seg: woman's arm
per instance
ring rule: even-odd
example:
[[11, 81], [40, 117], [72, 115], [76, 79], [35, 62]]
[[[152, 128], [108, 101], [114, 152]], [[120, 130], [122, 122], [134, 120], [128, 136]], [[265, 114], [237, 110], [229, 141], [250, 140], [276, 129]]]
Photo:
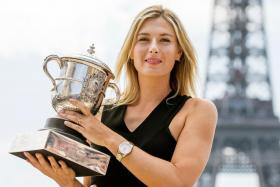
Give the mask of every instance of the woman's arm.
[[[186, 118], [184, 127], [179, 136], [175, 150], [171, 162], [152, 156], [135, 146], [130, 154], [122, 160], [123, 165], [139, 179], [147, 185], [151, 187], [156, 187], [160, 186], [163, 187], [172, 186], [189, 187], [193, 186], [198, 179], [207, 163], [210, 153], [217, 120], [217, 114], [216, 107], [211, 102], [199, 99], [192, 99], [192, 107], [193, 109]], [[115, 134], [115, 138], [107, 139], [106, 146], [115, 156], [117, 153], [117, 148], [122, 139]]]
[[[155, 157], [147, 153], [135, 146], [130, 154], [125, 157], [122, 161], [123, 165], [140, 180], [148, 186], [153, 187], [161, 186], [162, 187], [177, 187], [189, 187], [193, 186], [201, 174], [206, 164], [209, 157], [217, 121], [217, 113], [215, 105], [209, 101], [198, 99], [191, 99], [190, 101], [186, 102], [192, 110], [186, 115], [184, 126], [178, 138], [177, 144], [172, 158], [171, 162]], [[116, 156], [119, 144], [125, 140], [124, 138], [104, 125], [95, 117], [91, 115], [89, 109], [82, 103], [76, 100], [69, 100], [75, 105], [80, 108], [83, 114], [79, 114], [71, 111], [62, 111], [60, 115], [70, 120], [64, 123], [69, 127], [79, 132], [89, 140], [94, 143], [106, 147]], [[69, 122], [74, 121], [75, 123]]]

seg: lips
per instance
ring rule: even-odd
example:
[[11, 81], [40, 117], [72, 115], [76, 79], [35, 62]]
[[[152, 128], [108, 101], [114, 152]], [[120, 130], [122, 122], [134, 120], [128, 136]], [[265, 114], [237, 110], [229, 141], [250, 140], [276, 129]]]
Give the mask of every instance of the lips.
[[150, 64], [158, 64], [162, 62], [159, 58], [149, 58], [144, 61]]

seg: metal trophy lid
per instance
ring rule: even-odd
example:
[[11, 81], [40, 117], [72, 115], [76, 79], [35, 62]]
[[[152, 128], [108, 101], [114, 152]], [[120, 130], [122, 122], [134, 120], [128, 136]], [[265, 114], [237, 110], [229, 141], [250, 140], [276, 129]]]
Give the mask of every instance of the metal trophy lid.
[[88, 50], [87, 49], [88, 54], [80, 54], [73, 56], [63, 57], [61, 57], [65, 59], [69, 58], [77, 60], [81, 63], [91, 66], [98, 67], [104, 71], [110, 74], [112, 79], [116, 78], [115, 77], [113, 73], [107, 64], [106, 64], [99, 59], [95, 56], [95, 47], [93, 43]]

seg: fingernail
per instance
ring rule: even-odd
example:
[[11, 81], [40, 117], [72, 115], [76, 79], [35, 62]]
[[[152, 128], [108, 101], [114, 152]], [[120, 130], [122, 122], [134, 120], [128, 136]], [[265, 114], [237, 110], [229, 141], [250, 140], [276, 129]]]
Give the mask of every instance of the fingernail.
[[60, 117], [61, 116], [65, 116], [65, 113], [59, 112]]
[[40, 157], [42, 156], [38, 153], [36, 153], [35, 155], [36, 157]]

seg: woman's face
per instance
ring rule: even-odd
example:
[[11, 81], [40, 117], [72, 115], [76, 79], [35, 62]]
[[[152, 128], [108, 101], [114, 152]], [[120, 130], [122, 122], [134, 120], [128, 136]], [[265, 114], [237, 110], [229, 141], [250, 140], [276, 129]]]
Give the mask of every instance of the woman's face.
[[131, 57], [134, 61], [134, 65], [139, 75], [148, 76], [164, 76], [169, 75], [175, 63], [175, 60], [179, 60], [181, 53], [178, 44], [177, 40], [176, 35], [170, 23], [161, 17], [157, 18], [152, 18], [145, 21], [141, 27], [136, 37], [136, 42]]

